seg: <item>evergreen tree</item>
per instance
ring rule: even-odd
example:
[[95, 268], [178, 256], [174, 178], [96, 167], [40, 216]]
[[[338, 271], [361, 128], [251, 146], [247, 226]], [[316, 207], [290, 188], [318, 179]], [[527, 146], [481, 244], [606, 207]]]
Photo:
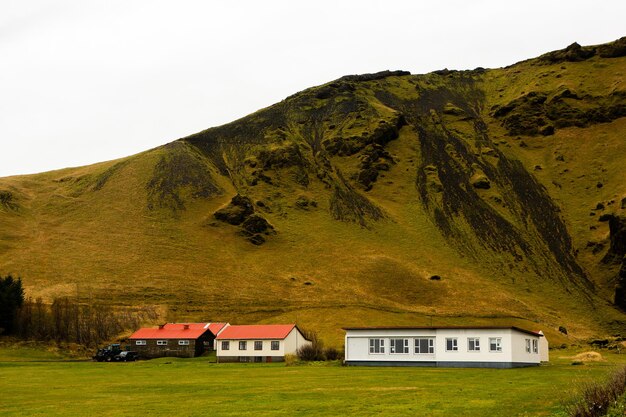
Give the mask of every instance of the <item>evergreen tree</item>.
[[11, 333], [14, 329], [15, 320], [18, 309], [21, 307], [24, 301], [24, 292], [22, 286], [21, 278], [14, 279], [10, 274], [5, 277], [0, 277], [0, 333]]

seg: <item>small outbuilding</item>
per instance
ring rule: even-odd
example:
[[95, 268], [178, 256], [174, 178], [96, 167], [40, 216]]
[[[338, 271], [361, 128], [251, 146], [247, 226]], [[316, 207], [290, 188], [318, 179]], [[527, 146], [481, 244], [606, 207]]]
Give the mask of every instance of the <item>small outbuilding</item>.
[[536, 332], [514, 327], [474, 327], [449, 326], [445, 327], [359, 327], [345, 328], [345, 364], [350, 365], [373, 366], [414, 366], [437, 367], [477, 367], [506, 368], [536, 366], [543, 361], [548, 361], [548, 346], [542, 332]]
[[195, 357], [214, 349], [214, 343], [216, 336], [229, 324], [225, 323], [169, 323], [153, 328], [142, 328], [133, 333], [129, 339], [131, 343], [131, 350], [138, 351], [140, 358], [173, 357]]
[[311, 344], [295, 324], [288, 324], [284, 325], [230, 325], [218, 334], [216, 340], [217, 344], [216, 349], [218, 362], [282, 362], [286, 354], [296, 354], [299, 348]]

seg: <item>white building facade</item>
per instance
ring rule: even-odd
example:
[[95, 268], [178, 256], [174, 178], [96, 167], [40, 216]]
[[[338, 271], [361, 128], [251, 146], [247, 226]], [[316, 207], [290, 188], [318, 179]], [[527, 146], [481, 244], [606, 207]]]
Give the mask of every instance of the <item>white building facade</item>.
[[506, 368], [536, 366], [547, 359], [547, 342], [542, 334], [514, 327], [362, 327], [358, 328], [345, 328], [345, 363], [349, 365], [372, 366], [419, 366], [442, 367], [483, 367]]
[[224, 329], [216, 338], [216, 353], [218, 362], [278, 362], [283, 361], [286, 354], [296, 354], [299, 348], [311, 344], [294, 323], [287, 325], [232, 325]]

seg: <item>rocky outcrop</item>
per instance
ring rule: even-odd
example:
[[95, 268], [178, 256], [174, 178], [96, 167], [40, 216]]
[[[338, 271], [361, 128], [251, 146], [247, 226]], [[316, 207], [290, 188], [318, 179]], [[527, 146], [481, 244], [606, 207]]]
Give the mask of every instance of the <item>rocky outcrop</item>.
[[608, 251], [603, 260], [604, 263], [611, 264], [622, 264], [615, 280], [616, 284], [614, 292], [614, 304], [620, 308], [626, 311], [626, 216], [614, 215], [610, 215], [608, 220], [610, 236], [609, 235], [610, 245]]
[[610, 236], [610, 246], [608, 251], [603, 260], [604, 263], [620, 263], [626, 254], [626, 216], [614, 215], [610, 215], [608, 220]]
[[603, 58], [614, 58], [619, 57], [626, 56], [626, 37], [622, 37], [616, 41], [598, 46], [596, 50], [599, 56]]
[[357, 173], [356, 178], [357, 182], [367, 191], [371, 190], [381, 171], [388, 171], [393, 164], [395, 164], [394, 158], [380, 144], [370, 144], [363, 150], [359, 167], [360, 171]]
[[503, 125], [508, 131], [510, 135], [534, 135], [550, 133], [550, 130], [546, 130], [550, 125], [546, 113], [544, 104], [548, 97], [542, 93], [531, 92], [503, 106], [492, 109], [494, 117], [501, 119]]
[[255, 186], [262, 182], [269, 184], [276, 185], [267, 171], [274, 170], [285, 170], [289, 169], [292, 174], [292, 179], [297, 183], [305, 187], [309, 184], [309, 177], [307, 171], [308, 163], [297, 144], [291, 141], [287, 141], [279, 145], [275, 144], [262, 148], [255, 156], [245, 160], [246, 165], [252, 169], [250, 181], [248, 181], [250, 185]]
[[564, 49], [550, 52], [540, 56], [537, 60], [548, 63], [573, 62], [578, 62], [586, 60], [592, 57], [596, 54], [596, 49], [593, 47], [583, 47], [575, 42]]
[[392, 76], [401, 76], [412, 75], [409, 71], [398, 70], [394, 71], [386, 70], [375, 73], [354, 75], [350, 75], [344, 76], [339, 79], [341, 81], [354, 81], [361, 82], [378, 80], [386, 78]]
[[588, 46], [584, 47], [575, 42], [564, 49], [547, 53], [539, 57], [538, 61], [548, 64], [552, 64], [566, 62], [578, 62], [587, 60], [597, 55], [603, 58], [614, 58], [626, 56], [626, 37], [622, 37], [616, 41], [597, 46]]
[[406, 124], [404, 117], [398, 115], [391, 120], [381, 119], [376, 127], [372, 131], [366, 130], [360, 136], [338, 137], [325, 140], [322, 144], [327, 152], [331, 155], [346, 156], [350, 156], [355, 154], [362, 150], [371, 144], [375, 144], [383, 146], [389, 142], [398, 138], [400, 128]]
[[491, 184], [489, 179], [483, 174], [475, 174], [470, 180], [470, 182], [474, 188], [479, 189], [489, 189], [491, 188]]
[[491, 109], [494, 117], [501, 120], [510, 135], [542, 135], [546, 136], [554, 134], [555, 129], [574, 126], [579, 127], [586, 127], [600, 123], [607, 123], [626, 115], [626, 91], [616, 91], [606, 96], [580, 96], [568, 89], [549, 94], [538, 92], [531, 92], [512, 101], [505, 105], [495, 106]]
[[223, 222], [233, 225], [239, 225], [243, 223], [247, 217], [251, 215], [254, 211], [253, 204], [249, 198], [236, 194], [231, 200], [229, 205], [215, 212], [213, 217]]
[[278, 169], [304, 165], [305, 161], [297, 144], [292, 142], [281, 145], [283, 146], [270, 147], [264, 148], [258, 152], [257, 159], [263, 169]]
[[264, 218], [257, 214], [251, 214], [242, 224], [242, 229], [241, 234], [247, 238], [252, 244], [259, 245], [264, 244], [266, 240], [264, 236], [267, 236], [275, 233], [274, 227]]
[[626, 255], [622, 260], [621, 268], [619, 272], [614, 294], [614, 304], [618, 307], [625, 311], [626, 311]]
[[230, 203], [225, 207], [215, 212], [214, 217], [218, 220], [236, 226], [241, 226], [240, 234], [248, 239], [252, 243], [256, 245], [261, 245], [267, 240], [263, 237], [276, 233], [274, 227], [264, 218], [260, 215], [254, 212], [254, 207], [251, 200], [247, 197], [237, 194], [232, 198]]

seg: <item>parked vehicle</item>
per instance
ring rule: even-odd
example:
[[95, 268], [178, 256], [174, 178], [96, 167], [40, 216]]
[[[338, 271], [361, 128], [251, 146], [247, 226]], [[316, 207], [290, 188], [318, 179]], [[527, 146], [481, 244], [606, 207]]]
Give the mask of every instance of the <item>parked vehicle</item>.
[[93, 357], [93, 359], [99, 362], [105, 361], [106, 362], [134, 361], [138, 359], [138, 352], [132, 351], [122, 350], [120, 344], [112, 344], [98, 350], [96, 354]]
[[136, 361], [139, 357], [139, 356], [138, 352], [132, 351], [123, 351], [118, 354], [118, 355], [114, 356], [114, 361], [120, 361], [124, 362], [131, 361]]

